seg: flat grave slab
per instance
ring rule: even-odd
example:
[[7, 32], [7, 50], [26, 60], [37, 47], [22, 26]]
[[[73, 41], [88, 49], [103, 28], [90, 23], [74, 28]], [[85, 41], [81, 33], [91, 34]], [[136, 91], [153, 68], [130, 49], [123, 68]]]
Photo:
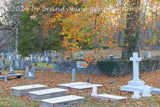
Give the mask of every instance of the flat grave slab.
[[32, 85], [27, 85], [23, 86], [11, 87], [12, 91], [11, 95], [20, 96], [20, 95], [24, 96], [30, 94], [27, 92], [33, 91], [45, 89], [47, 86], [39, 84], [34, 84]]
[[152, 91], [151, 89], [152, 93], [153, 94], [160, 94], [160, 89], [156, 88], [155, 87]]
[[42, 102], [42, 107], [69, 107], [78, 105], [83, 103], [84, 97], [72, 95], [67, 95], [69, 96], [65, 96], [53, 98], [41, 100]]
[[85, 85], [89, 85], [91, 83], [83, 82], [75, 82], [71, 83], [59, 84], [59, 87], [62, 88], [69, 88], [75, 86]]
[[79, 90], [90, 89], [94, 86], [93, 85], [97, 86], [97, 88], [99, 88], [103, 86], [99, 84], [88, 84], [84, 85], [72, 86], [70, 87], [72, 91], [73, 90]]
[[108, 94], [98, 94], [97, 97], [98, 99], [105, 100], [117, 101], [127, 99], [127, 97], [119, 96]]
[[34, 91], [29, 92], [30, 96], [30, 100], [31, 99], [39, 101], [43, 99], [53, 98], [56, 97], [63, 96], [67, 95], [67, 90], [66, 89], [56, 88], [52, 88], [50, 89], [46, 89], [42, 90]]
[[7, 78], [10, 77], [23, 78], [24, 78], [24, 75], [19, 73], [15, 74], [11, 74], [3, 75], [0, 76], [0, 80], [5, 80], [3, 81], [7, 82]]

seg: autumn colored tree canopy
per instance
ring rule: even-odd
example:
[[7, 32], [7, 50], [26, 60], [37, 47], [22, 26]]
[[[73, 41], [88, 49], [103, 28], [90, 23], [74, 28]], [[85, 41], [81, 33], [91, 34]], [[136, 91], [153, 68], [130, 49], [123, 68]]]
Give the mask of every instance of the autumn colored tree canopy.
[[62, 48], [60, 49], [64, 49], [69, 52], [66, 55], [71, 52], [73, 53], [82, 49], [85, 47], [88, 47], [94, 51], [95, 55], [88, 54], [88, 59], [85, 60], [93, 61], [98, 52], [105, 47], [115, 49], [117, 50], [121, 48], [123, 49], [122, 56], [123, 59], [128, 59], [134, 51], [139, 51], [140, 46], [160, 46], [159, 41], [160, 43], [160, 24], [159, 19], [160, 21], [160, 14], [159, 16], [160, 11], [159, 0], [53, 0], [33, 0], [30, 2], [25, 2], [24, 5], [25, 7], [23, 11], [29, 13], [27, 14], [33, 13], [30, 18], [34, 20], [41, 18], [38, 22], [41, 28], [41, 35], [43, 39], [48, 39], [52, 32], [56, 31], [56, 28], [60, 26], [61, 32], [58, 34], [61, 35], [60, 43]]

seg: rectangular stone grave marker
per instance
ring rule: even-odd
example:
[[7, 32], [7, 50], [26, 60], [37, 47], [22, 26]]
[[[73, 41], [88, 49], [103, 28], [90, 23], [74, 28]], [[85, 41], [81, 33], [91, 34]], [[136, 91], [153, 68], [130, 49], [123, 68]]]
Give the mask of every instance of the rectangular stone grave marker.
[[89, 85], [91, 83], [81, 82], [73, 82], [75, 83], [71, 83], [59, 84], [60, 89], [61, 88], [69, 88], [73, 86], [85, 85]]
[[84, 85], [72, 86], [70, 87], [72, 91], [73, 90], [79, 90], [90, 89], [94, 86], [93, 85], [97, 87], [98, 88], [102, 87], [102, 85], [98, 84], [86, 84], [88, 85]]
[[115, 101], [127, 99], [127, 97], [119, 96], [108, 94], [99, 94], [98, 93], [97, 98], [103, 100], [108, 100]]
[[73, 95], [67, 95], [69, 96], [65, 96], [53, 98], [41, 100], [42, 102], [42, 107], [69, 107], [78, 105], [83, 103], [84, 97], [77, 96]]
[[43, 99], [53, 98], [56, 97], [63, 96], [67, 95], [67, 90], [66, 89], [56, 88], [52, 88], [50, 89], [46, 89], [42, 90], [34, 91], [29, 92], [30, 96], [30, 99], [37, 100], [39, 101]]
[[39, 84], [34, 84], [32, 85], [27, 85], [23, 86], [11, 87], [12, 91], [11, 95], [20, 96], [20, 95], [24, 96], [29, 94], [30, 91], [33, 91], [45, 89], [47, 86]]
[[2, 75], [0, 76], [0, 80], [5, 80], [3, 81], [7, 82], [7, 78], [10, 77], [11, 77], [24, 78], [24, 75], [22, 74], [16, 73], [18, 74], [12, 74]]

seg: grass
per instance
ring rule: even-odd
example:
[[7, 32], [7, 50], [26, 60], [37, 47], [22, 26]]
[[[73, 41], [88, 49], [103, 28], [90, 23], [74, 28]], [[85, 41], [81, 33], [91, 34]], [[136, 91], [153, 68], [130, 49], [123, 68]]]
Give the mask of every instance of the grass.
[[[47, 67], [47, 63], [45, 63], [39, 62], [41, 63], [36, 63], [38, 64], [34, 67], [39, 68], [52, 68], [53, 66], [53, 64], [48, 64], [48, 65]], [[32, 67], [33, 66], [36, 64], [32, 63]]]

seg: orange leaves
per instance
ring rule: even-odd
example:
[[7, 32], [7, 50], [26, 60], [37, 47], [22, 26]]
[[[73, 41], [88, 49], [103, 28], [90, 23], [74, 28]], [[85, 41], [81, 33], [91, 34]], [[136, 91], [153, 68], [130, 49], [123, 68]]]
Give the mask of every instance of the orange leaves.
[[146, 29], [145, 25], [142, 29], [142, 30], [146, 30]]

